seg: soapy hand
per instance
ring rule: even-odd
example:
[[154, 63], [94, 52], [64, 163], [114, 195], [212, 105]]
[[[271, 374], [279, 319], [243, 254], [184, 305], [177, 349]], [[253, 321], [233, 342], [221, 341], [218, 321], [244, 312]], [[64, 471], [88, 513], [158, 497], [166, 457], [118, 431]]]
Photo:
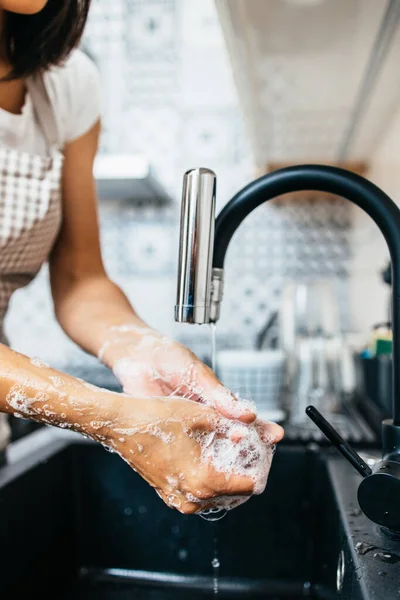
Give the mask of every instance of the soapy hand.
[[273, 436], [256, 425], [247, 425], [224, 418], [212, 408], [176, 397], [167, 398], [139, 399], [121, 395], [115, 399], [117, 408], [113, 416], [102, 428], [95, 431], [93, 437], [101, 435], [102, 442], [119, 454], [154, 488], [167, 505], [187, 514], [218, 508], [230, 509], [244, 502], [254, 493], [261, 493], [265, 488], [273, 453]]
[[[123, 387], [124, 392], [136, 397], [163, 396], [177, 396], [205, 404], [214, 408], [223, 416], [250, 424], [256, 420], [255, 405], [249, 401], [237, 399], [217, 378], [211, 369], [199, 360], [189, 349], [149, 328], [132, 325], [124, 325], [111, 329], [109, 338], [100, 351], [99, 358], [110, 366]], [[277, 442], [284, 436], [281, 426], [266, 422], [263, 426]]]
[[259, 423], [247, 424], [224, 417], [211, 407], [182, 398], [166, 397], [139, 398], [108, 391], [54, 370], [37, 358], [31, 359], [0, 345], [0, 411], [84, 434], [119, 454], [153, 486], [168, 505], [184, 512], [197, 512], [216, 507], [232, 508], [247, 499], [253, 493], [261, 493], [265, 486], [273, 451], [274, 436]]

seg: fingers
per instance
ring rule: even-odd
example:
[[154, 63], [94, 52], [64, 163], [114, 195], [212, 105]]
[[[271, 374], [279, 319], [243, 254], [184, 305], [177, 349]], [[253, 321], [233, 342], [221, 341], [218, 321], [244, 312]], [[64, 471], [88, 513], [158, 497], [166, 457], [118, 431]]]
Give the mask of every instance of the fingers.
[[173, 494], [167, 494], [158, 489], [156, 490], [161, 499], [166, 503], [168, 507], [173, 508], [184, 514], [196, 514], [214, 508], [224, 508], [237, 506], [242, 503], [253, 494], [254, 487], [252, 479], [245, 477], [234, 476], [222, 485], [220, 492], [204, 490], [201, 495], [203, 497], [197, 501], [193, 501], [191, 495], [177, 491]]
[[215, 502], [211, 500], [207, 501], [199, 500], [195, 502], [187, 498], [191, 494], [186, 494], [177, 490], [174, 494], [168, 494], [156, 487], [155, 490], [158, 495], [169, 508], [177, 509], [181, 513], [190, 515], [192, 514], [199, 513], [215, 506]]
[[236, 506], [244, 501], [254, 493], [254, 482], [250, 477], [235, 475], [228, 476], [215, 470], [210, 464], [201, 464], [194, 474], [183, 479], [177, 478], [175, 485], [171, 486], [171, 477], [164, 484], [155, 488], [157, 493], [169, 507], [174, 508], [183, 513], [188, 514], [198, 513], [209, 508], [223, 508]]
[[284, 429], [279, 425], [275, 423], [257, 420], [256, 425], [257, 430], [263, 442], [267, 444], [272, 444], [280, 442], [284, 436]]
[[242, 476], [236, 475], [232, 475], [226, 480], [224, 476], [224, 482], [222, 485], [222, 489], [219, 490], [219, 495], [242, 496], [248, 496], [253, 494], [254, 490], [254, 484], [253, 480], [249, 477]]
[[[256, 420], [255, 426], [260, 437], [263, 442], [268, 445], [275, 444], [281, 441], [284, 436], [284, 429], [278, 424], [261, 420]], [[205, 412], [197, 418], [193, 424], [196, 430], [214, 432], [218, 427], [218, 422], [213, 415]], [[239, 443], [247, 434], [246, 424], [242, 425], [238, 424], [237, 427], [233, 425], [227, 433], [230, 440], [234, 443]]]
[[234, 426], [229, 433], [229, 439], [234, 443], [238, 443], [244, 438], [248, 435], [246, 431], [243, 426]]
[[229, 475], [216, 471], [209, 463], [199, 469], [195, 480], [188, 482], [192, 490], [194, 490], [194, 497], [203, 502], [223, 496], [247, 496], [252, 494], [254, 490], [254, 483], [251, 477], [233, 474]]
[[159, 365], [158, 361], [146, 363], [128, 358], [119, 360], [114, 366], [114, 373], [121, 383], [125, 392], [138, 397], [169, 395], [178, 396], [213, 407], [223, 416], [232, 420], [239, 420], [247, 424], [253, 423], [256, 418], [256, 409], [254, 404], [246, 400], [236, 398], [228, 389], [224, 387], [212, 371], [188, 350], [179, 346], [179, 357], [175, 356], [174, 351], [164, 358], [164, 363]]
[[196, 503], [185, 501], [181, 506], [179, 510], [180, 512], [184, 514], [191, 515], [202, 511], [209, 507], [208, 505], [203, 507], [203, 505], [200, 505]]

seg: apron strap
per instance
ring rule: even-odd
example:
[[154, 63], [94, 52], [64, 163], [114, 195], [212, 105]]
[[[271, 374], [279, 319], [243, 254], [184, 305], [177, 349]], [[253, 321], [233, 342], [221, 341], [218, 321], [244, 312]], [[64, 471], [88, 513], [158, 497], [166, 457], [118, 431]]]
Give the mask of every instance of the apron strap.
[[43, 74], [36, 74], [29, 77], [26, 82], [27, 88], [31, 98], [34, 111], [50, 148], [51, 149], [55, 148], [60, 149], [62, 144], [54, 109], [44, 82]]

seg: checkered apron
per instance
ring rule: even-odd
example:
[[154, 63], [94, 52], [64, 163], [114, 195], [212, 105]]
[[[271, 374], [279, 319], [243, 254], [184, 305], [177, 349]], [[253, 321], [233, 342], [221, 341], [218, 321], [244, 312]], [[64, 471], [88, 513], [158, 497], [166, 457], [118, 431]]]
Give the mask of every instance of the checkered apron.
[[[45, 136], [48, 147], [48, 155], [43, 156], [31, 154], [0, 146], [0, 342], [7, 343], [3, 331], [3, 322], [11, 296], [15, 290], [26, 285], [33, 279], [47, 259], [57, 236], [60, 226], [62, 214], [61, 201], [61, 175], [63, 156], [60, 150], [61, 143], [54, 111], [41, 76], [33, 76], [27, 82], [27, 88], [31, 98], [36, 117]], [[4, 444], [5, 426], [0, 414], [0, 449]]]

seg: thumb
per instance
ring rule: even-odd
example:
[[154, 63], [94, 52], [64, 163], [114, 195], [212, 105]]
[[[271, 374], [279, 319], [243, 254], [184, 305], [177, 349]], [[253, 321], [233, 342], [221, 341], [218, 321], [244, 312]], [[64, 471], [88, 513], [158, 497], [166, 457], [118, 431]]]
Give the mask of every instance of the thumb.
[[279, 425], [275, 423], [266, 421], [259, 419], [256, 423], [256, 427], [261, 438], [266, 444], [277, 443], [281, 441], [284, 436], [284, 432], [283, 428]]

